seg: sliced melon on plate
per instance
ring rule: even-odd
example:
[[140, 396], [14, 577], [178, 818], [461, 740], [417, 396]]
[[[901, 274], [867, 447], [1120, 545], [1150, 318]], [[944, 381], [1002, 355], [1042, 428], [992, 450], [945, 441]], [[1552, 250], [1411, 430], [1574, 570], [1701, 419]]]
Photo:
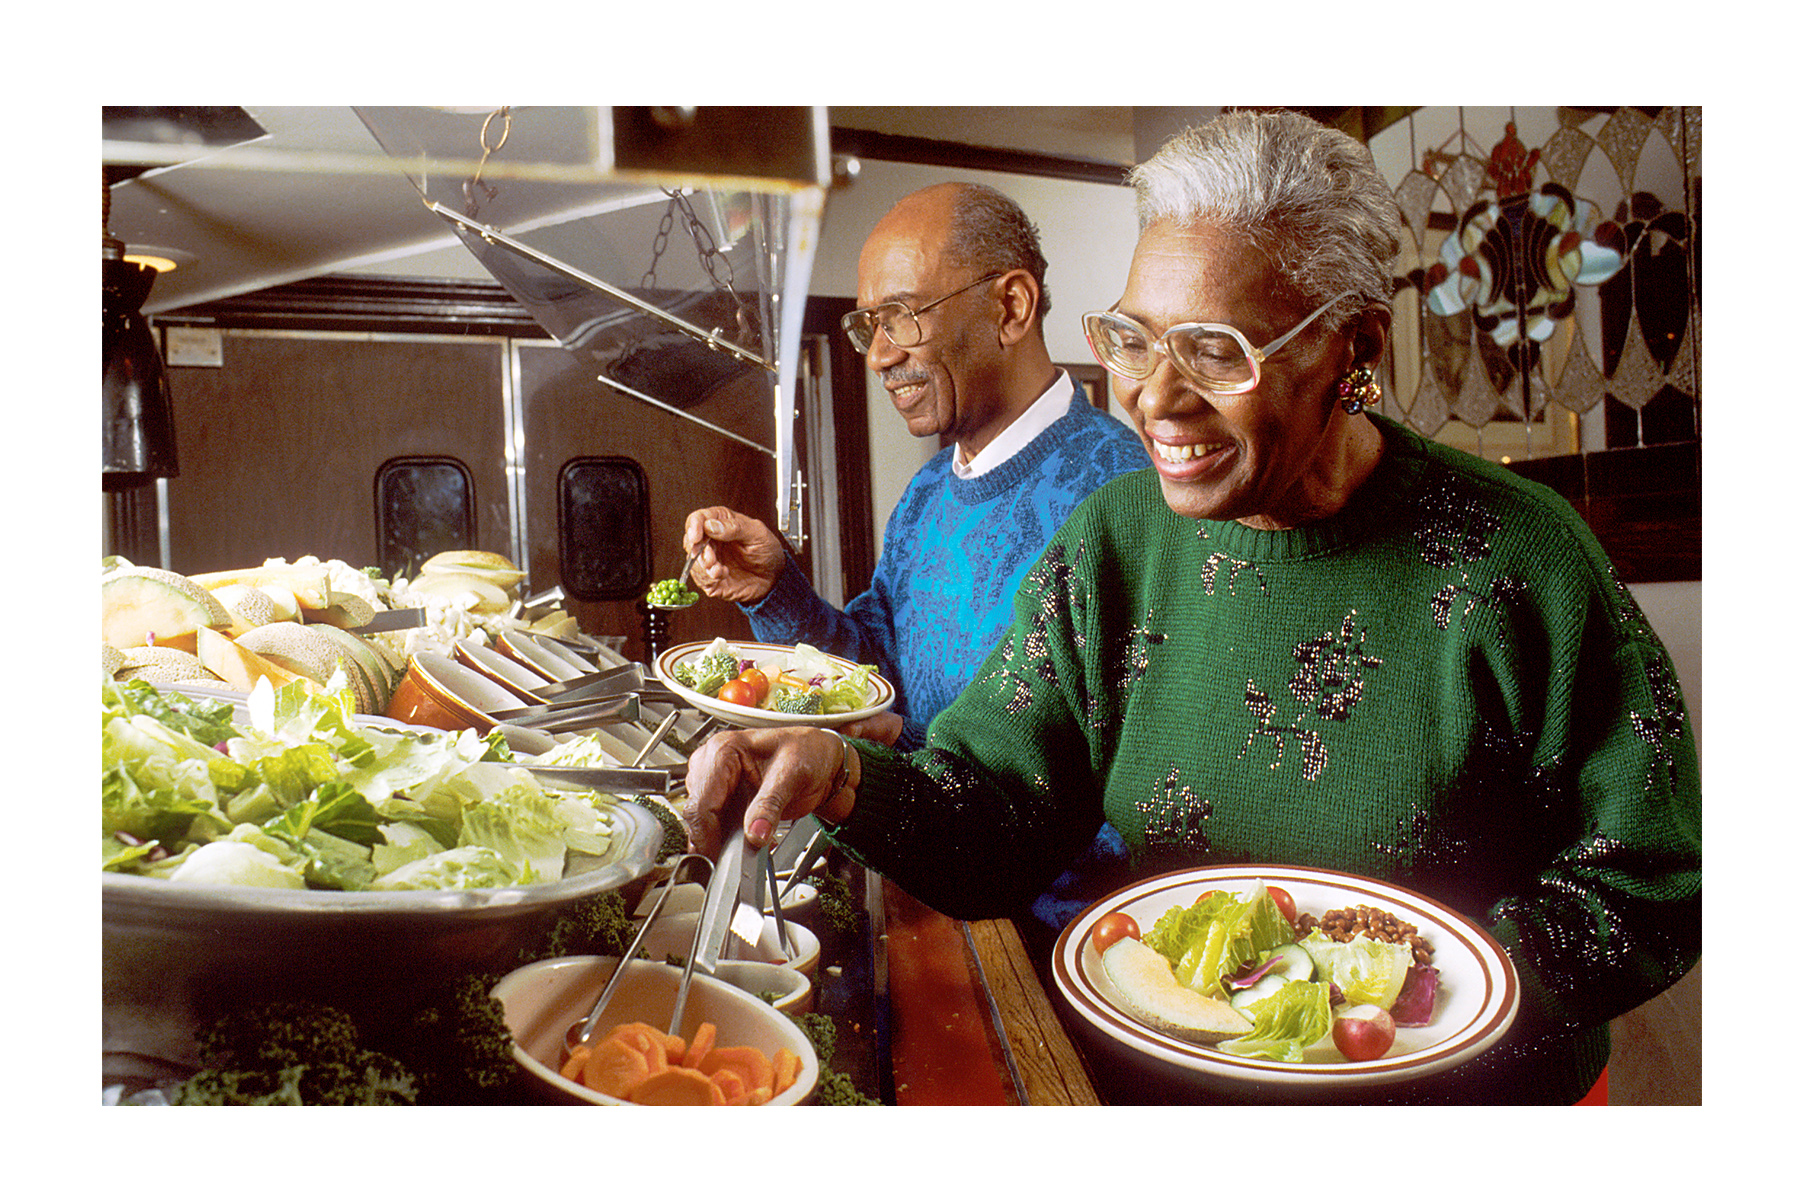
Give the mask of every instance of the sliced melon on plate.
[[1202, 995], [1179, 982], [1169, 961], [1137, 939], [1124, 938], [1104, 951], [1102, 965], [1128, 1013], [1160, 1032], [1197, 1044], [1210, 1044], [1251, 1032], [1254, 1023], [1224, 1001]]

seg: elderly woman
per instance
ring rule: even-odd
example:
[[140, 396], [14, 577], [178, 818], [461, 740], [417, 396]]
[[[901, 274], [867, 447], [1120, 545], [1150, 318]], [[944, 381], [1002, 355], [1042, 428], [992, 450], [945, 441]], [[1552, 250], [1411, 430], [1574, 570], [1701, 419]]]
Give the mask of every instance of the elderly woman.
[[762, 845], [777, 821], [815, 811], [843, 850], [943, 912], [968, 918], [1017, 914], [1087, 848], [1104, 821], [1119, 831], [1136, 874], [1214, 863], [1269, 862], [1337, 869], [1391, 880], [1470, 914], [1504, 943], [1522, 978], [1522, 1014], [1499, 1047], [1394, 1099], [1559, 1103], [1584, 1096], [1608, 1059], [1607, 1021], [1665, 989], [1696, 962], [1700, 938], [1699, 786], [1692, 732], [1668, 657], [1587, 528], [1560, 498], [1504, 469], [1432, 442], [1367, 411], [1387, 336], [1400, 215], [1364, 147], [1297, 114], [1233, 113], [1176, 138], [1134, 172], [1141, 231], [1121, 300], [1085, 319], [1089, 339], [1153, 459], [1154, 469], [1114, 480], [1075, 511], [1017, 593], [1014, 623], [963, 695], [934, 722], [926, 749], [908, 755], [816, 730], [742, 731], [716, 737], [691, 762], [688, 820], [695, 847], [709, 852], [730, 820]]

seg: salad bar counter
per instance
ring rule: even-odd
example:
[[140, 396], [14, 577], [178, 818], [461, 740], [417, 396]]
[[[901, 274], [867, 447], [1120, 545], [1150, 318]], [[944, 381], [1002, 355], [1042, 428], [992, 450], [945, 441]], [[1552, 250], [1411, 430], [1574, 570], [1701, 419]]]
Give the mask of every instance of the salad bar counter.
[[[1184, 1102], [1240, 1096], [1308, 1102], [1421, 1080], [1483, 1053], [1506, 1033], [1520, 1002], [1511, 962], [1485, 931], [1423, 897], [1371, 880], [1277, 865], [1221, 867], [1151, 878], [1093, 904], [1035, 961], [1011, 922], [950, 920], [839, 854], [807, 821], [770, 852], [712, 863], [688, 853], [679, 816], [688, 755], [719, 725], [842, 725], [886, 710], [895, 693], [874, 670], [799, 646], [716, 640], [673, 647], [647, 667], [586, 636], [557, 608], [526, 604], [506, 563], [463, 554], [407, 584], [308, 559], [197, 579], [114, 563], [103, 572], [102, 782], [103, 1082], [108, 1098], [139, 1103], [615, 1103], [652, 1095], [668, 1102], [966, 1105]], [[646, 986], [675, 967], [670, 1017], [630, 1018]], [[693, 974], [697, 1007], [718, 1017], [646, 1037], [652, 1023], [679, 1024]], [[579, 1045], [561, 1036], [574, 1018], [611, 1005], [612, 1019], [587, 1018]], [[681, 873], [703, 863], [706, 885]]]

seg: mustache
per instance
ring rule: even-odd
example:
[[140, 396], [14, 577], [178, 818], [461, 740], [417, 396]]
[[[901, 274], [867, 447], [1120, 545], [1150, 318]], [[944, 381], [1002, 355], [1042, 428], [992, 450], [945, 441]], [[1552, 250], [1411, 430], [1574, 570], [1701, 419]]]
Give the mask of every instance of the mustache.
[[911, 370], [894, 369], [881, 373], [880, 380], [884, 387], [888, 387], [927, 382], [930, 377], [929, 373], [915, 369]]

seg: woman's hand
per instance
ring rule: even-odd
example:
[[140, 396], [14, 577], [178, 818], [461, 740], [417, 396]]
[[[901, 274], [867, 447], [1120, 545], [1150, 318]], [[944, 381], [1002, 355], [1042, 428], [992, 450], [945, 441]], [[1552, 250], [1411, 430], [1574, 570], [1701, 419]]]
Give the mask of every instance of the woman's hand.
[[[759, 849], [772, 841], [777, 824], [816, 812], [823, 821], [842, 822], [854, 805], [854, 789], [860, 778], [860, 762], [854, 751], [835, 734], [818, 729], [774, 728], [727, 731], [710, 737], [689, 760], [687, 776], [688, 799], [682, 810], [692, 852], [715, 857], [732, 822], [741, 820], [752, 848]], [[840, 786], [840, 768], [845, 772]]]
[[684, 523], [683, 548], [696, 556], [689, 580], [702, 592], [711, 597], [748, 605], [760, 601], [772, 588], [786, 561], [786, 549], [779, 537], [763, 522], [717, 505], [691, 512]]

